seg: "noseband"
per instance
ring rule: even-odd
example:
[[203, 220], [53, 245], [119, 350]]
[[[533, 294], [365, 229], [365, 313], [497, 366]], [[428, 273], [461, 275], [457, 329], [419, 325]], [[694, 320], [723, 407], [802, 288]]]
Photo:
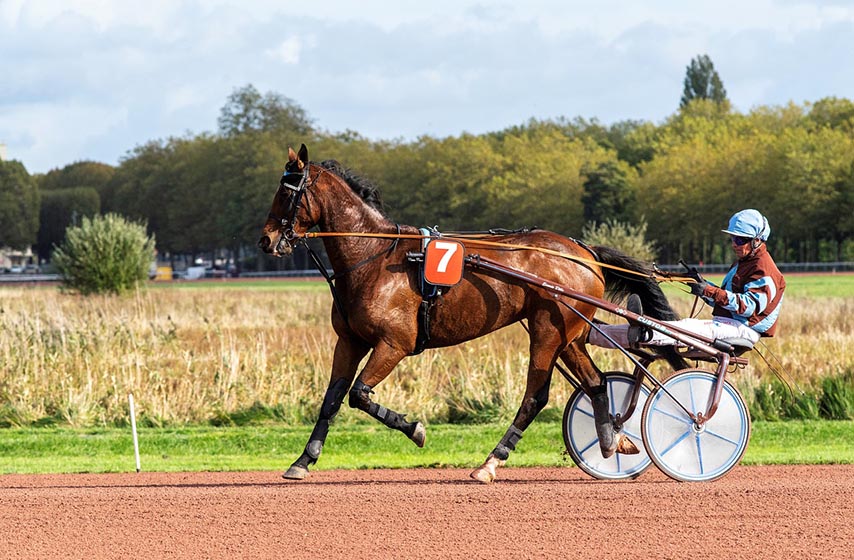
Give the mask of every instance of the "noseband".
[[[268, 218], [280, 223], [279, 231], [281, 235], [276, 248], [277, 252], [283, 243], [292, 249], [298, 242], [300, 238], [294, 230], [296, 215], [302, 205], [303, 196], [307, 193], [308, 188], [315, 184], [320, 174], [319, 172], [313, 180], [309, 180], [310, 176], [310, 164], [307, 164], [302, 172], [293, 172], [285, 171], [280, 182], [280, 189], [285, 188], [295, 193], [290, 196], [288, 205], [285, 211], [285, 217], [281, 218], [275, 215], [272, 211], [268, 214]], [[300, 175], [300, 180], [296, 186], [287, 183], [283, 178], [294, 175]], [[309, 198], [305, 195], [305, 208], [309, 212]]]

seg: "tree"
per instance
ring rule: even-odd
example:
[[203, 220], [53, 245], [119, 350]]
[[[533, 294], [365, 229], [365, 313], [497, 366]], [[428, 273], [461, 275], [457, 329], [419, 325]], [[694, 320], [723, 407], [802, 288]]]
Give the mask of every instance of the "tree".
[[727, 98], [725, 89], [718, 73], [715, 69], [711, 59], [706, 55], [700, 55], [692, 60], [689, 66], [687, 67], [680, 107], [684, 107], [695, 99], [708, 99], [720, 104], [729, 103]]
[[635, 196], [626, 171], [616, 161], [607, 161], [601, 163], [592, 170], [586, 173], [587, 178], [583, 185], [583, 193], [581, 199], [584, 209], [584, 218], [586, 222], [601, 223], [608, 221], [614, 221], [630, 223], [634, 222], [635, 210]]
[[269, 92], [262, 96], [258, 90], [250, 84], [234, 91], [229, 97], [226, 105], [222, 107], [218, 120], [219, 132], [225, 136], [231, 136], [261, 131], [305, 137], [313, 132], [311, 121], [306, 111], [292, 100], [277, 93]]
[[54, 247], [64, 240], [66, 227], [79, 225], [83, 217], [92, 217], [100, 212], [100, 201], [98, 193], [93, 187], [79, 187], [45, 191], [41, 193], [40, 226], [37, 238], [36, 249], [40, 258], [49, 259]]
[[826, 97], [814, 103], [809, 113], [809, 118], [820, 126], [827, 126], [833, 128], [838, 128], [848, 132], [854, 131], [854, 102], [848, 99], [832, 97]]
[[[179, 182], [172, 170], [176, 143], [181, 140], [172, 139], [169, 141], [157, 140], [135, 147], [129, 156], [122, 161], [109, 185], [108, 189], [111, 194], [108, 205], [102, 200], [101, 213], [117, 213], [129, 218], [147, 222], [150, 231], [159, 233], [168, 226], [169, 193]], [[207, 194], [199, 191], [196, 195], [202, 200]], [[197, 137], [193, 142], [201, 142]]]
[[612, 124], [609, 129], [608, 136], [617, 154], [618, 159], [626, 162], [634, 167], [638, 167], [641, 163], [652, 160], [654, 156], [654, 145], [657, 129], [654, 124], [646, 121], [625, 120]]
[[832, 218], [835, 222], [831, 233], [836, 244], [835, 261], [843, 260], [842, 252], [845, 242], [854, 238], [854, 162], [848, 170], [835, 184], [835, 197], [832, 205], [835, 209]]
[[6, 247], [23, 250], [35, 243], [39, 224], [39, 213], [40, 197], [35, 181], [29, 174], [23, 164], [17, 161], [0, 161], [0, 247]]
[[55, 169], [39, 177], [39, 187], [42, 191], [84, 187], [90, 187], [101, 193], [112, 178], [115, 172], [115, 168], [107, 164], [91, 161], [80, 161], [68, 165], [60, 169]]

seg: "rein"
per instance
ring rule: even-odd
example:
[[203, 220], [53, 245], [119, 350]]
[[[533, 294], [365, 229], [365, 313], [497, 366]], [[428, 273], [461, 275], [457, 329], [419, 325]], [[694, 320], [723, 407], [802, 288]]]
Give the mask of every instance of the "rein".
[[[464, 235], [452, 235], [442, 236], [446, 239], [458, 241], [464, 245], [481, 246], [518, 250], [530, 250], [570, 260], [586, 265], [594, 265], [600, 267], [612, 269], [620, 272], [652, 279], [658, 282], [695, 282], [692, 278], [654, 273], [646, 274], [616, 266], [607, 264], [594, 260], [567, 254], [554, 250], [541, 247], [490, 241], [473, 236]], [[307, 232], [301, 236], [302, 239], [328, 237], [352, 237], [402, 239], [424, 239], [428, 237], [420, 234], [400, 234], [398, 225], [398, 234], [354, 232]]]
[[[286, 169], [280, 181], [280, 189], [285, 188], [292, 192], [284, 217], [274, 215], [270, 211], [268, 218], [280, 223], [280, 238], [278, 243], [287, 245], [292, 248], [301, 243], [305, 247], [314, 265], [326, 281], [332, 294], [334, 303], [345, 324], [349, 324], [346, 309], [337, 292], [335, 285], [335, 279], [348, 274], [384, 255], [388, 256], [395, 250], [400, 239], [424, 239], [430, 237], [422, 234], [402, 234], [400, 224], [395, 224], [397, 232], [393, 234], [358, 232], [309, 232], [299, 235], [294, 230], [297, 215], [304, 197], [306, 211], [309, 207], [308, 189], [317, 182], [325, 170], [321, 167], [312, 180], [310, 174], [311, 165], [306, 165], [302, 172], [291, 172]], [[318, 255], [307, 243], [307, 238], [346, 237], [383, 238], [392, 240], [388, 248], [363, 259], [357, 263], [338, 273], [329, 274]], [[693, 282], [693, 278], [660, 274], [655, 268], [652, 274], [646, 274], [586, 258], [571, 255], [547, 248], [501, 242], [489, 241], [483, 238], [493, 235], [505, 234], [505, 230], [496, 229], [485, 232], [455, 232], [441, 237], [459, 242], [464, 246], [468, 245], [513, 250], [530, 250], [574, 261], [595, 273], [591, 266], [607, 268], [627, 274], [648, 278], [658, 282], [668, 281]], [[299, 174], [299, 182], [295, 185], [288, 183], [284, 178]], [[589, 247], [579, 244], [584, 248], [595, 255]], [[603, 283], [605, 278], [597, 274]]]

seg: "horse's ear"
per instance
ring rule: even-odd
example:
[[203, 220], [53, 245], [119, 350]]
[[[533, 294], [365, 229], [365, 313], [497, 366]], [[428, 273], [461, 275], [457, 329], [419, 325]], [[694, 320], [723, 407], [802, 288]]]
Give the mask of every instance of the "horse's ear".
[[308, 150], [305, 144], [302, 144], [300, 148], [298, 156], [300, 161], [302, 165], [299, 167], [303, 167], [308, 164], [309, 160], [308, 159]]
[[293, 162], [297, 160], [297, 155], [295, 151], [289, 145], [288, 150], [288, 154], [289, 162]]

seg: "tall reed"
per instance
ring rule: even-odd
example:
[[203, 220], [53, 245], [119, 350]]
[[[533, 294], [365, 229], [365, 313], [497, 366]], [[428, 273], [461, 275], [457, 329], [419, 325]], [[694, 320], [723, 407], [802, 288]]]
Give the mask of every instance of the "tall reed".
[[[85, 297], [61, 293], [53, 288], [3, 288], [0, 292], [0, 426], [63, 424], [78, 426], [121, 424], [128, 421], [127, 394], [133, 392], [142, 423], [157, 425], [274, 419], [289, 423], [305, 423], [315, 419], [328, 379], [336, 336], [329, 325], [331, 302], [328, 290], [240, 289], [213, 286], [202, 289], [148, 289], [123, 297]], [[376, 401], [426, 422], [511, 419], [524, 392], [528, 337], [519, 324], [480, 339], [452, 348], [428, 351], [403, 361], [385, 382], [376, 387]], [[838, 298], [817, 300], [789, 298], [778, 337], [763, 344], [759, 351], [779, 359], [779, 367], [796, 387], [813, 390], [829, 378], [844, 376], [854, 371], [854, 301]], [[753, 403], [755, 391], [773, 379], [768, 367], [753, 352], [750, 365], [730, 377]], [[594, 349], [594, 358], [603, 370], [627, 370], [630, 366], [617, 352]], [[573, 388], [556, 373], [552, 382], [550, 408], [560, 411]], [[339, 421], [362, 421], [368, 417], [344, 406]], [[686, 301], [676, 300], [683, 314], [689, 311]]]

